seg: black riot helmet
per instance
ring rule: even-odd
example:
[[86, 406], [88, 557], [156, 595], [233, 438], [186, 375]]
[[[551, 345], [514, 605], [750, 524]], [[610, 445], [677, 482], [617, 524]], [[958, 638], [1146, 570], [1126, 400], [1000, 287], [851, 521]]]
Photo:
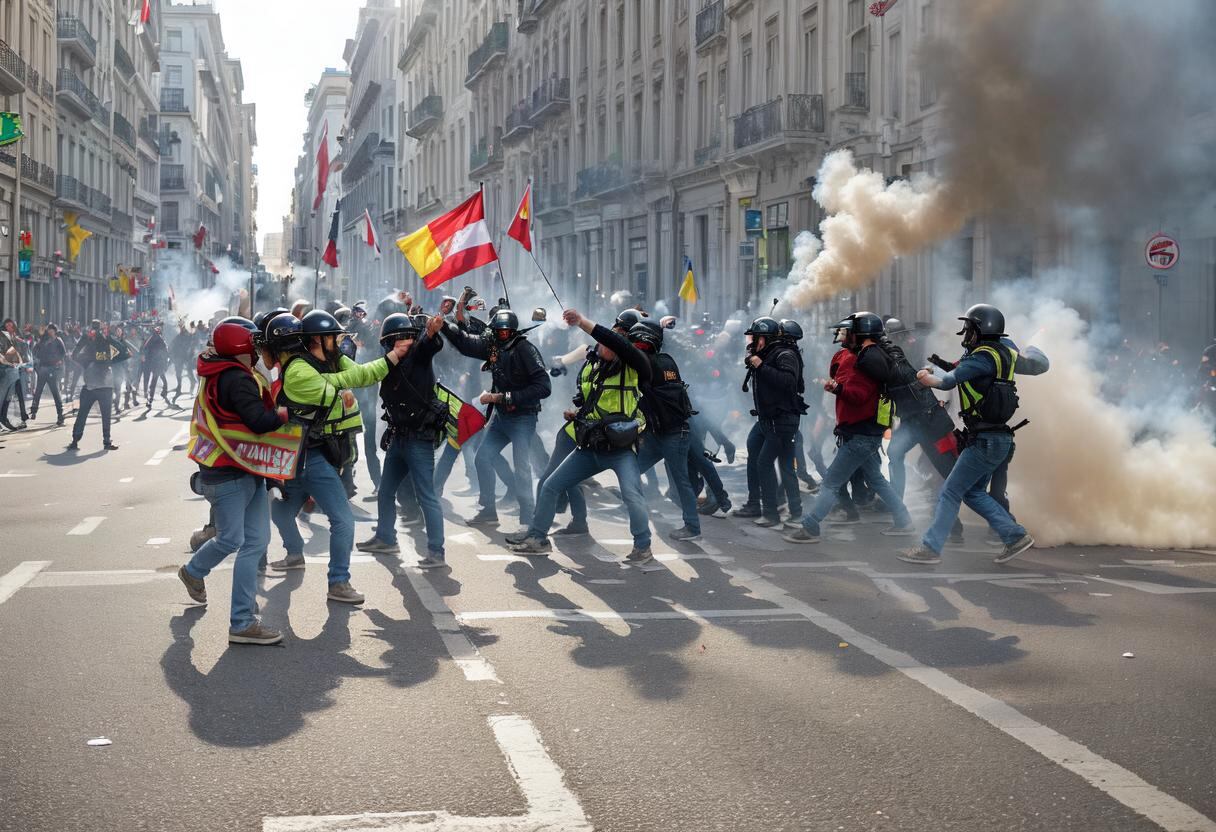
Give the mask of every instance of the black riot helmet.
[[642, 312], [631, 308], [620, 311], [612, 327], [627, 333], [637, 324], [642, 321], [645, 317]]
[[289, 314], [290, 310], [280, 307], [269, 311], [259, 313], [253, 317], [253, 323], [262, 334], [265, 335], [268, 323], [279, 314]]
[[886, 334], [890, 336], [904, 333], [909, 330], [904, 324], [901, 319], [891, 316], [886, 319], [885, 324]]
[[420, 331], [415, 322], [410, 316], [404, 313], [392, 313], [386, 317], [382, 323], [379, 338], [382, 344], [387, 347], [400, 338], [419, 338]]
[[885, 327], [882, 318], [873, 312], [862, 311], [852, 314], [854, 323], [852, 332], [862, 338], [872, 338], [876, 339], [885, 334]]
[[344, 306], [333, 312], [334, 317], [344, 329], [348, 328], [353, 314], [353, 311], [349, 308]]
[[963, 328], [956, 334], [963, 335], [963, 345], [968, 346], [979, 340], [985, 339], [994, 340], [1006, 335], [1005, 330], [1005, 319], [1000, 310], [988, 304], [977, 304], [970, 307], [959, 320], [963, 321]]
[[780, 335], [781, 328], [779, 322], [775, 319], [768, 316], [764, 316], [754, 320], [744, 334], [756, 337], [762, 336], [769, 337], [775, 337]]
[[792, 343], [801, 340], [804, 336], [803, 329], [799, 323], [790, 319], [783, 319], [779, 321], [779, 335]]
[[663, 327], [657, 322], [650, 319], [645, 319], [640, 321], [631, 328], [628, 333], [629, 340], [640, 349], [644, 348], [649, 351], [657, 354], [662, 351], [663, 341]]
[[489, 324], [489, 328], [495, 330], [505, 330], [514, 331], [518, 330], [519, 326], [518, 316], [512, 310], [505, 308], [500, 308], [494, 315]]
[[222, 324], [235, 324], [253, 333], [258, 333], [258, 328], [254, 322], [241, 316], [230, 316], [223, 319], [216, 324], [217, 327]]
[[266, 334], [266, 342], [268, 347], [275, 352], [291, 352], [303, 350], [304, 345], [301, 333], [302, 327], [302, 322], [289, 312], [278, 314], [267, 323]]
[[344, 331], [342, 326], [331, 313], [320, 310], [313, 310], [305, 315], [301, 320], [301, 334], [305, 336], [314, 336], [337, 335]]

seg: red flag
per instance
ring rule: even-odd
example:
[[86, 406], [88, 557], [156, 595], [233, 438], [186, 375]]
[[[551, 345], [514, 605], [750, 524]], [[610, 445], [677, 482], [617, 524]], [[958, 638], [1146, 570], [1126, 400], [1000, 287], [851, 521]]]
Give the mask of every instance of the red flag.
[[201, 249], [205, 240], [206, 232], [205, 225], [200, 224], [199, 228], [193, 236], [193, 243], [196, 249]]
[[375, 250], [376, 258], [380, 257], [382, 253], [378, 239], [378, 235], [375, 231], [369, 209], [365, 208], [364, 221], [365, 219], [365, 227], [364, 234], [366, 244]]
[[327, 246], [321, 258], [323, 262], [335, 269], [339, 267], [337, 241], [340, 212], [340, 200], [333, 213]]
[[150, 22], [151, 10], [150, 0], [142, 0], [142, 4], [138, 9], [133, 12], [129, 21], [129, 25], [133, 26], [137, 35], [143, 34], [146, 25]]
[[329, 172], [330, 162], [328, 146], [328, 122], [323, 123], [323, 130], [321, 135], [317, 152], [317, 191], [313, 205], [313, 211], [318, 210], [321, 205], [327, 185]]
[[497, 255], [485, 220], [483, 196], [481, 190], [452, 210], [414, 232], [397, 239], [396, 244], [430, 290], [451, 279], [497, 260]]
[[526, 188], [516, 213], [507, 232], [508, 236], [518, 241], [525, 250], [532, 252], [531, 225], [530, 217], [531, 213], [531, 185], [530, 181]]

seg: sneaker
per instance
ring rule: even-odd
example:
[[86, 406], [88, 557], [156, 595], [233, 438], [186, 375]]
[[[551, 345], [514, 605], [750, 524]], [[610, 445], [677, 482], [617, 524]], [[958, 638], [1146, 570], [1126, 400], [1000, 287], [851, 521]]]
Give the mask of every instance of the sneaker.
[[743, 518], [756, 518], [762, 516], [762, 511], [758, 505], [751, 505], [745, 504], [732, 512], [732, 516]]
[[352, 604], [362, 604], [365, 600], [363, 595], [355, 591], [348, 581], [344, 581], [328, 585], [327, 599], [343, 603]]
[[528, 538], [529, 534], [527, 529], [521, 529], [520, 531], [504, 535], [504, 539], [507, 544], [521, 544]]
[[553, 532], [553, 535], [560, 536], [575, 536], [588, 535], [590, 531], [586, 522], [571, 522], [570, 524]]
[[282, 641], [282, 634], [278, 631], [265, 626], [256, 621], [242, 631], [229, 633], [229, 643], [238, 644], [269, 645], [277, 644]]
[[189, 543], [191, 552], [195, 552], [208, 540], [212, 539], [216, 534], [216, 530], [214, 526], [206, 525], [202, 529], [196, 530], [192, 533]]
[[912, 548], [901, 550], [897, 557], [901, 561], [914, 564], [925, 565], [933, 565], [942, 563], [940, 555], [922, 544]]
[[114, 443], [110, 441], [106, 441], [102, 447], [106, 450], [115, 451], [120, 448]]
[[66, 448], [65, 450], [74, 452], [79, 450], [78, 440], [73, 440]]
[[697, 509], [698, 514], [705, 516], [712, 516], [719, 510], [719, 505], [716, 500], [705, 500], [704, 502], [700, 502]]
[[916, 534], [915, 526], [909, 524], [901, 526], [899, 525], [892, 525], [882, 530], [881, 534], [885, 536], [911, 536]]
[[412, 514], [400, 515], [399, 520], [400, 524], [404, 526], [410, 526], [417, 525], [423, 522], [423, 516], [419, 513], [410, 513]]
[[672, 540], [688, 542], [699, 540], [702, 536], [700, 530], [693, 530], [685, 526], [672, 532], [669, 536]]
[[725, 452], [728, 464], [733, 464], [736, 456], [736, 447], [732, 442], [728, 441], [722, 445], [722, 448]]
[[727, 502], [725, 503], [720, 503], [718, 507], [710, 516], [720, 519], [725, 519], [731, 514], [731, 504]]
[[498, 517], [496, 511], [490, 510], [482, 509], [473, 517], [466, 521], [468, 525], [496, 525], [498, 522]]
[[625, 558], [626, 563], [636, 566], [644, 565], [653, 562], [654, 558], [650, 548], [639, 548], [635, 546]]
[[755, 525], [762, 527], [767, 527], [782, 526], [782, 521], [778, 518], [775, 518], [762, 516], [752, 520]]
[[800, 527], [795, 530], [782, 535], [782, 539], [788, 542], [799, 544], [811, 544], [820, 542], [820, 536], [809, 533], [804, 527]]
[[834, 512], [827, 518], [826, 522], [836, 525], [849, 525], [860, 524], [862, 520], [859, 513], [854, 513]]
[[297, 558], [287, 557], [283, 559], [268, 563], [270, 568], [277, 571], [302, 570], [306, 568], [306, 563], [304, 558], [301, 556]]
[[362, 502], [369, 503], [378, 501], [378, 489], [374, 489], [371, 494], [362, 498]]
[[1024, 534], [1021, 538], [1011, 544], [1006, 545], [1001, 554], [994, 558], [994, 562], [998, 564], [1006, 563], [1032, 547], [1036, 541], [1028, 534]]
[[552, 547], [550, 542], [546, 539], [529, 536], [526, 536], [521, 542], [510, 545], [509, 549], [513, 552], [527, 556], [532, 556], [547, 557]]
[[781, 525], [782, 529], [793, 530], [803, 528], [801, 517], [796, 518], [791, 518], [783, 522]]
[[63, 416], [59, 416], [56, 421], [57, 426], [61, 427], [65, 425], [65, 419]]
[[356, 547], [359, 551], [376, 554], [396, 555], [400, 553], [400, 548], [397, 543], [390, 543], [381, 540], [374, 536], [368, 540], [358, 543]]
[[178, 577], [185, 586], [188, 594], [192, 600], [199, 604], [203, 604], [207, 603], [207, 597], [204, 580], [196, 578], [189, 573], [184, 565], [178, 569]]
[[416, 566], [420, 569], [429, 570], [445, 568], [449, 568], [445, 559], [433, 556], [429, 556], [417, 562]]

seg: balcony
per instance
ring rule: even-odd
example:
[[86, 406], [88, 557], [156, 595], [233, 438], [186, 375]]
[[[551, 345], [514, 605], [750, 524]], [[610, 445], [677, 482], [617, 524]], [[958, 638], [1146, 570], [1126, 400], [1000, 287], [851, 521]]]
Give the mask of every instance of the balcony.
[[40, 172], [38, 163], [29, 155], [21, 153], [21, 175], [23, 179], [38, 182]]
[[821, 95], [791, 94], [751, 108], [734, 118], [734, 150], [755, 154], [780, 149], [789, 149], [792, 145], [807, 144], [818, 140], [815, 134], [822, 134], [825, 126], [823, 100]]
[[556, 6], [555, 0], [530, 0], [529, 5], [530, 13], [540, 18], [548, 11]]
[[113, 134], [133, 151], [136, 149], [136, 131], [129, 121], [119, 113], [114, 113], [113, 118]]
[[115, 38], [114, 47], [114, 61], [115, 67], [128, 83], [130, 82], [136, 71], [131, 57], [119, 40]]
[[726, 43], [726, 37], [724, 0], [712, 0], [704, 4], [697, 14], [695, 22], [695, 42], [696, 50], [700, 52], [710, 49], [720, 43]]
[[11, 95], [17, 95], [25, 92], [26, 72], [26, 64], [5, 41], [0, 40], [0, 94]]
[[623, 163], [619, 161], [610, 161], [578, 171], [577, 184], [574, 196], [575, 201], [587, 201], [640, 185], [648, 177], [660, 175], [662, 169], [656, 163], [646, 162]]
[[546, 216], [555, 216], [562, 213], [569, 213], [570, 197], [568, 185], [564, 183], [551, 184], [546, 188], [536, 191], [535, 212], [538, 218]]
[[17, 165], [17, 160], [16, 156], [0, 149], [0, 164], [15, 169]]
[[405, 45], [402, 51], [398, 64], [400, 70], [405, 71], [419, 53], [427, 35], [437, 21], [439, 11], [442, 5], [442, 0], [425, 0], [417, 16], [409, 28]]
[[356, 99], [356, 105], [348, 123], [351, 132], [356, 130], [375, 103], [379, 98], [382, 87], [379, 82], [372, 80], [366, 83], [359, 92]]
[[26, 65], [26, 83], [28, 88], [31, 93], [37, 94], [40, 90], [41, 74], [32, 66]]
[[112, 212], [111, 223], [111, 228], [116, 231], [125, 232], [128, 234], [132, 233], [134, 229], [134, 218], [130, 215], [124, 212], [116, 210]]
[[845, 99], [844, 106], [850, 108], [864, 111], [868, 111], [868, 95], [867, 74], [863, 72], [845, 73]]
[[421, 139], [438, 125], [443, 117], [443, 101], [441, 96], [432, 94], [427, 96], [416, 106], [410, 112], [406, 134], [416, 139]]
[[697, 148], [694, 152], [694, 165], [698, 167], [721, 159], [721, 141], [720, 136], [713, 136], [707, 145]]
[[469, 55], [467, 63], [468, 71], [465, 81], [466, 88], [472, 89], [478, 79], [503, 62], [507, 53], [508, 37], [508, 30], [506, 22], [496, 22], [491, 28], [489, 33], [480, 46]]
[[530, 120], [531, 109], [526, 101], [521, 101], [507, 114], [505, 122], [505, 131], [503, 135], [503, 141], [509, 144], [517, 143], [531, 134], [533, 129]]
[[486, 174], [501, 169], [503, 162], [503, 149], [502, 140], [503, 132], [501, 128], [496, 128], [493, 141], [483, 138], [471, 148], [469, 168], [470, 177]]
[[150, 148], [159, 154], [159, 136], [155, 116], [146, 116], [141, 118], [138, 130], [138, 136], [145, 141]]
[[426, 214], [441, 206], [436, 187], [432, 185], [428, 185], [418, 194], [415, 206], [415, 210], [420, 214]]
[[56, 199], [70, 209], [81, 211], [89, 211], [91, 207], [90, 198], [90, 189], [71, 176], [59, 175], [56, 181]]
[[162, 165], [160, 179], [160, 191], [163, 193], [169, 191], [186, 191], [186, 184], [184, 172], [184, 165], [178, 165]]
[[541, 82], [540, 86], [532, 93], [531, 102], [531, 120], [534, 126], [545, 119], [559, 114], [569, 109], [570, 99], [570, 79], [553, 77]]
[[102, 108], [99, 100], [83, 81], [79, 79], [71, 69], [60, 67], [57, 72], [57, 100], [72, 109], [77, 115], [86, 120], [95, 116]]
[[353, 185], [361, 179], [371, 165], [372, 155], [380, 143], [380, 134], [372, 132], [366, 135], [362, 141], [346, 163], [342, 173], [343, 186]]
[[57, 40], [61, 48], [68, 52], [76, 55], [86, 68], [91, 68], [95, 65], [97, 46], [96, 41], [82, 21], [75, 17], [69, 16], [59, 16], [57, 22]]
[[539, 25], [539, 17], [534, 13], [532, 8], [534, 4], [533, 0], [517, 0], [517, 31], [524, 34], [529, 34], [536, 31]]
[[53, 192], [56, 188], [56, 174], [53, 168], [45, 164], [41, 164], [39, 172], [39, 182], [48, 190]]
[[189, 113], [190, 111], [185, 101], [185, 90], [182, 88], [174, 88], [166, 87], [161, 90], [160, 101], [160, 106], [161, 112], [170, 113]]

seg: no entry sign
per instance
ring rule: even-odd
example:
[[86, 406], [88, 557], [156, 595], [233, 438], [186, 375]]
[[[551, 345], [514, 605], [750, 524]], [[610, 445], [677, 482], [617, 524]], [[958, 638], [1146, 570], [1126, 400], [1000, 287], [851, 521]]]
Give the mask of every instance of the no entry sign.
[[1148, 241], [1145, 248], [1145, 257], [1147, 265], [1152, 269], [1161, 271], [1168, 270], [1177, 264], [1180, 257], [1180, 251], [1177, 241], [1165, 234], [1159, 233], [1152, 236]]

